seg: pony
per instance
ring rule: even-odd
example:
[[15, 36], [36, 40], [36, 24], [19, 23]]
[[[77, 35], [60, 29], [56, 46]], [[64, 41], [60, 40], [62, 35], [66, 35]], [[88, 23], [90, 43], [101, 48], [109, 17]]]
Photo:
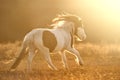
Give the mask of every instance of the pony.
[[[86, 34], [82, 23], [82, 19], [79, 17], [75, 15], [70, 14], [68, 15], [63, 14], [58, 16], [52, 20], [52, 24], [53, 28], [52, 29], [44, 28], [40, 28], [34, 29], [25, 35], [24, 39], [23, 40], [22, 46], [18, 56], [17, 56], [15, 61], [10, 68], [10, 70], [15, 70], [18, 65], [19, 65], [21, 61], [24, 57], [27, 54], [28, 54], [27, 70], [30, 71], [31, 69], [31, 65], [33, 58], [35, 55], [36, 50], [38, 50], [44, 57], [44, 58], [48, 64], [49, 67], [53, 70], [57, 70], [57, 69], [52, 62], [50, 55], [50, 53], [54, 53], [59, 52], [61, 55], [62, 60], [63, 64], [64, 67], [68, 69], [68, 66], [65, 53], [66, 50], [70, 52], [76, 57], [75, 61], [76, 61], [78, 65], [83, 65], [83, 61], [78, 51], [78, 50], [75, 49], [74, 44], [74, 36], [76, 36], [82, 41], [86, 39]], [[29, 54], [27, 53], [24, 53], [26, 52], [26, 48], [28, 48], [29, 52]]]

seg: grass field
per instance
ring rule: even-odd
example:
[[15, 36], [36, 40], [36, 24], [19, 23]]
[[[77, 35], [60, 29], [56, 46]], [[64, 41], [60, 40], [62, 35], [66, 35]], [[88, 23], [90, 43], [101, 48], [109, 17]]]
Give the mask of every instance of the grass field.
[[75, 46], [79, 51], [84, 61], [84, 65], [82, 66], [77, 66], [77, 65], [74, 60], [75, 58], [74, 56], [68, 53], [66, 54], [68, 62], [69, 68], [69, 70], [65, 70], [62, 65], [61, 58], [59, 54], [51, 54], [51, 57], [54, 64], [58, 69], [58, 71], [53, 71], [48, 68], [47, 64], [40, 54], [36, 54], [32, 64], [32, 72], [29, 74], [26, 73], [26, 68], [27, 56], [25, 57], [17, 68], [17, 70], [13, 72], [9, 72], [7, 71], [12, 64], [15, 56], [16, 56], [19, 51], [21, 43], [22, 42], [17, 41], [14, 43], [1, 43], [0, 46], [0, 80], [120, 80], [120, 44], [107, 44], [103, 43], [97, 44], [87, 43], [81, 44], [83, 43], [76, 44]]

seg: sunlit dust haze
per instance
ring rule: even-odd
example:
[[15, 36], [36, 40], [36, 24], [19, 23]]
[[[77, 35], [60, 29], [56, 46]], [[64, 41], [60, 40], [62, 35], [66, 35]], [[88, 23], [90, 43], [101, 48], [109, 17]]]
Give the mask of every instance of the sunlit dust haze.
[[[0, 0], [0, 80], [120, 80], [120, 0]], [[40, 41], [44, 44], [40, 47], [38, 41], [34, 43], [30, 39], [26, 38], [27, 42], [23, 43], [23, 39], [28, 32], [35, 28], [52, 28], [51, 23], [52, 25], [52, 21], [58, 14], [68, 13], [76, 15], [80, 17], [81, 17], [83, 24], [87, 36], [84, 41], [80, 41], [76, 37], [74, 41], [72, 37], [68, 42], [72, 42], [70, 43], [73, 45], [65, 44], [62, 50], [58, 52], [53, 52], [53, 54], [48, 54], [52, 46], [48, 44], [50, 42], [45, 43], [43, 43], [47, 41]], [[59, 42], [52, 43], [54, 46], [55, 51], [61, 47], [59, 40], [55, 39]], [[48, 60], [48, 63], [53, 63], [58, 70], [51, 70], [47, 63]], [[14, 62], [15, 64], [16, 62], [15, 67], [18, 61], [18, 67], [16, 67], [15, 71], [11, 68], [14, 67]], [[83, 59], [84, 64], [78, 66], [75, 62], [80, 63], [82, 62]], [[38, 39], [36, 40], [39, 40], [39, 35], [37, 35]], [[73, 55], [71, 54], [69, 53], [73, 51]], [[32, 61], [32, 56], [34, 56], [33, 60]], [[83, 33], [79, 32], [77, 33], [81, 34]], [[72, 41], [76, 42], [74, 43], [74, 45]], [[45, 53], [46, 51], [47, 49], [47, 53]], [[32, 53], [36, 53], [34, 55]], [[76, 56], [72, 56], [74, 55], [78, 55]], [[21, 61], [20, 63], [20, 59], [22, 59]], [[80, 62], [77, 61], [80, 60]], [[33, 33], [34, 35], [34, 30]], [[41, 39], [44, 40], [46, 39]], [[27, 44], [28, 46], [25, 45]], [[58, 53], [60, 52], [61, 54]]]
[[[118, 0], [76, 0], [69, 2], [70, 3], [68, 5], [65, 5], [67, 10], [70, 9], [69, 11], [73, 12], [73, 13], [75, 12], [80, 15], [82, 16], [80, 17], [82, 17], [86, 27], [86, 29], [88, 36], [89, 39], [92, 40], [92, 41], [97, 39], [98, 40], [116, 41], [119, 41], [120, 39], [120, 34], [119, 36], [120, 32], [120, 1]], [[66, 4], [68, 3], [67, 1], [66, 0]]]
[[51, 0], [33, 0], [0, 0], [0, 40], [1, 42], [6, 41], [22, 40], [25, 34], [34, 28], [39, 27], [49, 27], [50, 23], [51, 25], [51, 20], [58, 14], [63, 12], [61, 11], [72, 13], [70, 14], [75, 14], [79, 16], [83, 19], [83, 24], [84, 24], [87, 35], [87, 37], [86, 41], [93, 42], [99, 42], [103, 41], [110, 42], [120, 42], [120, 0]]

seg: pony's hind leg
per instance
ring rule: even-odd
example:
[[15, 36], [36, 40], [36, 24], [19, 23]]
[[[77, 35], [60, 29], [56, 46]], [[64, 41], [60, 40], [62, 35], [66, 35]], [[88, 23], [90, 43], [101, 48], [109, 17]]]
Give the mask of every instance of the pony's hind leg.
[[67, 62], [66, 55], [65, 56], [65, 51], [61, 51], [63, 52], [59, 52], [61, 56], [64, 68], [69, 69]]
[[49, 49], [44, 47], [45, 48], [39, 47], [38, 48], [40, 53], [45, 59], [49, 67], [53, 70], [57, 70], [57, 68], [53, 65], [50, 55]]
[[28, 60], [27, 65], [27, 72], [31, 72], [32, 69], [31, 68], [32, 61], [35, 55], [35, 49], [33, 48], [29, 48]]
[[79, 66], [79, 63], [81, 65], [85, 64], [84, 63], [78, 51], [74, 48], [71, 48], [67, 50], [69, 51], [74, 55], [76, 56], [76, 60], [75, 60]]
[[49, 67], [53, 70], [57, 70], [57, 68], [53, 65], [50, 55], [49, 51], [46, 47], [45, 49], [41, 49], [40, 51], [42, 55], [43, 55], [45, 59], [48, 64]]

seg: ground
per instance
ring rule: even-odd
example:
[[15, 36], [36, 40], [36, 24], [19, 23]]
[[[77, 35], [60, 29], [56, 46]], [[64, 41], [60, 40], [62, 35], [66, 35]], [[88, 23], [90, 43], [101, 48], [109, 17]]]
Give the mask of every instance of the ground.
[[84, 65], [82, 66], [78, 66], [75, 62], [75, 57], [69, 53], [66, 53], [67, 58], [69, 67], [69, 70], [64, 69], [62, 64], [60, 55], [56, 53], [57, 54], [51, 54], [51, 57], [54, 64], [58, 69], [58, 71], [56, 71], [50, 70], [45, 61], [41, 56], [39, 53], [37, 53], [33, 61], [32, 66], [32, 72], [28, 74], [26, 71], [27, 56], [25, 57], [17, 68], [16, 71], [12, 72], [9, 72], [8, 70], [14, 61], [16, 56], [20, 49], [21, 42], [19, 41], [17, 41], [13, 43], [1, 43], [0, 46], [0, 80], [120, 80], [120, 45], [116, 43], [112, 44], [104, 43], [95, 44], [91, 43], [79, 43], [75, 44], [75, 48], [80, 52], [80, 54], [84, 61]]

